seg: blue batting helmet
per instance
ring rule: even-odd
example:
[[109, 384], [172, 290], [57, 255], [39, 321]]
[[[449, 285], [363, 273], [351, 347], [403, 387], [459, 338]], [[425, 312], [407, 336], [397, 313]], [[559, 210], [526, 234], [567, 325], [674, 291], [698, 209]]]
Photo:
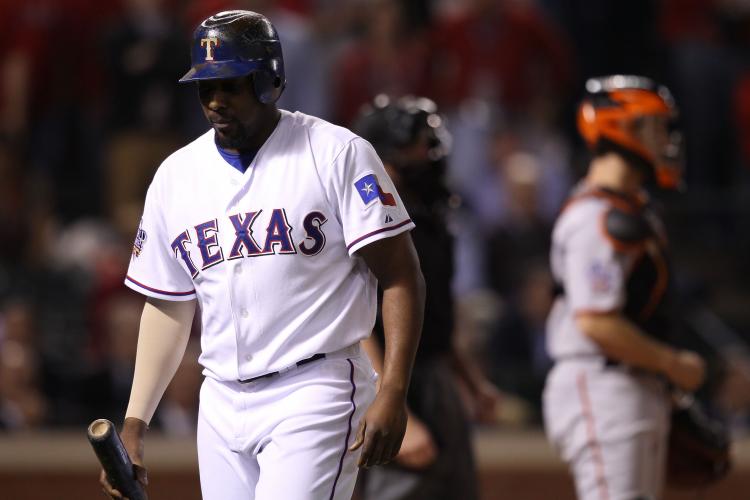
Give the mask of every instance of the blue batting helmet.
[[192, 68], [178, 81], [187, 82], [203, 80], [234, 78], [253, 75], [254, 93], [261, 103], [274, 103], [280, 96], [286, 84], [281, 44], [276, 29], [266, 17], [254, 12], [242, 10], [233, 10], [218, 13], [204, 20], [194, 31], [191, 56]]

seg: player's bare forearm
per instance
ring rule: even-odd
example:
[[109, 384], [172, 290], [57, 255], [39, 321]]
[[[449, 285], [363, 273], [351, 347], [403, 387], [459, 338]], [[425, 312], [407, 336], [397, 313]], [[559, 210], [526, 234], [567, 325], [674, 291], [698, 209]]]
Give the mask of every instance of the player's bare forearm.
[[409, 234], [403, 233], [396, 236], [375, 242], [363, 248], [360, 253], [376, 277], [383, 291], [382, 308], [382, 317], [385, 342], [380, 386], [381, 390], [386, 390], [401, 394], [405, 397], [422, 326], [424, 310], [425, 292], [425, 283], [419, 265], [418, 257]]
[[654, 339], [648, 337], [634, 324], [618, 313], [610, 313], [606, 314], [582, 314], [577, 317], [577, 325], [585, 335], [591, 339], [612, 359], [631, 365], [657, 372], [661, 371], [672, 351], [670, 347]]
[[577, 326], [587, 337], [591, 339], [611, 358], [626, 364], [664, 375], [681, 388], [691, 390], [697, 388], [703, 381], [705, 374], [705, 363], [694, 353], [687, 351], [681, 351], [650, 337], [637, 326], [619, 313], [610, 313], [606, 314], [580, 314], [576, 319]]
[[384, 289], [382, 309], [385, 343], [380, 389], [394, 391], [405, 396], [408, 389], [411, 372], [422, 327], [424, 300], [424, 285], [410, 282]]
[[362, 447], [359, 465], [366, 467], [383, 464], [392, 460], [398, 452], [405, 432], [407, 420], [406, 399], [412, 367], [421, 331], [424, 307], [425, 286], [416, 251], [408, 233], [376, 242], [359, 251], [378, 280], [383, 292], [382, 312], [385, 343], [380, 385], [376, 398], [362, 420], [356, 440], [351, 449]]

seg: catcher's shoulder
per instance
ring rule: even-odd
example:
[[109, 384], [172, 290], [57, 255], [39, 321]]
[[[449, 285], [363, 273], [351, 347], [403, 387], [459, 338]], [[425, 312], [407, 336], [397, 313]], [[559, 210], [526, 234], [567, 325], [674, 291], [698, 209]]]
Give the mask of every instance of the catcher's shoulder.
[[650, 226], [643, 212], [644, 211], [629, 211], [617, 206], [614, 206], [609, 208], [605, 214], [603, 225], [605, 230], [609, 236], [618, 242], [627, 245], [639, 244], [647, 239], [652, 233]]
[[561, 211], [555, 224], [553, 237], [556, 239], [568, 240], [572, 238], [596, 234], [599, 232], [599, 221], [608, 209], [608, 205], [605, 200], [591, 197], [576, 197], [568, 200]]
[[638, 247], [654, 234], [648, 219], [644, 206], [611, 196], [585, 195], [571, 198], [565, 206], [556, 224], [555, 230], [559, 237], [573, 237], [577, 235], [597, 235], [620, 251], [627, 251]]

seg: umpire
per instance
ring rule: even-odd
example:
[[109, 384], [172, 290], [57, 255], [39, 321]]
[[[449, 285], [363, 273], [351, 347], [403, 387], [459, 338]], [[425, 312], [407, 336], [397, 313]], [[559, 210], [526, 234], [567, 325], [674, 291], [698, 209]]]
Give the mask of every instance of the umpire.
[[[461, 377], [476, 404], [493, 410], [500, 393], [453, 348], [454, 317], [451, 284], [453, 269], [453, 237], [449, 231], [449, 213], [458, 203], [445, 187], [443, 180], [450, 139], [434, 102], [428, 99], [408, 96], [394, 101], [381, 94], [361, 112], [353, 127], [354, 131], [372, 143], [382, 160], [416, 226], [411, 234], [420, 259], [421, 269], [427, 284], [424, 325], [407, 399], [409, 414], [406, 435], [400, 452], [392, 464], [360, 472], [358, 488], [363, 500], [443, 499], [470, 500], [478, 497], [476, 474], [470, 441], [468, 417], [458, 391], [456, 376]], [[383, 324], [378, 320], [373, 335], [364, 344], [377, 371], [382, 364]]]

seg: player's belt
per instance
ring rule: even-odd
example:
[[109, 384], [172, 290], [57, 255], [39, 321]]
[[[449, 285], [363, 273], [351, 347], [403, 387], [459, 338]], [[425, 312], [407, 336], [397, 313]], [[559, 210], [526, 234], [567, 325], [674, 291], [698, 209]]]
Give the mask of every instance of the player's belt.
[[612, 368], [624, 370], [634, 375], [656, 375], [655, 373], [641, 368], [631, 366], [614, 359], [602, 355], [588, 354], [573, 354], [560, 357], [555, 360], [555, 363], [567, 361], [590, 361], [594, 362], [603, 368], [608, 369]]
[[618, 360], [613, 359], [605, 356], [604, 361], [604, 366], [607, 367], [627, 367], [629, 366], [625, 364]]
[[[239, 383], [244, 384], [256, 381], [263, 379], [272, 377], [281, 373], [281, 371], [274, 371], [261, 375], [242, 380], [238, 380]], [[310, 357], [296, 362], [293, 366], [300, 367], [304, 365], [326, 357], [326, 354], [322, 353], [318, 353]], [[284, 371], [289, 370], [288, 369], [282, 370]]]
[[604, 368], [617, 368], [625, 370], [634, 375], [644, 375], [657, 376], [658, 374], [645, 369], [628, 365], [620, 361], [612, 359], [613, 358], [606, 357], [604, 363]]

